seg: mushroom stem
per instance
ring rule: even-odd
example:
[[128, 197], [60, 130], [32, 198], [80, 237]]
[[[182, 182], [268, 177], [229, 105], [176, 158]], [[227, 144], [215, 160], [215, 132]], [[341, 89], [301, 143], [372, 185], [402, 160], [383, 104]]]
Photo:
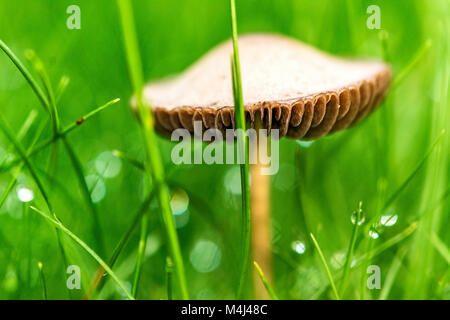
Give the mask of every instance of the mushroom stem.
[[[266, 165], [260, 162], [258, 154], [263, 154], [268, 151], [267, 144], [260, 146], [259, 139], [261, 138], [259, 130], [263, 128], [259, 115], [255, 115], [255, 129], [257, 133], [257, 147], [252, 149], [256, 154], [254, 159], [258, 159], [256, 163], [250, 166], [251, 182], [251, 195], [252, 225], [251, 244], [252, 246], [253, 260], [259, 264], [269, 282], [271, 282], [272, 278], [271, 240], [270, 219], [270, 176], [261, 174], [262, 170]], [[255, 298], [260, 299], [270, 299], [255, 269], [253, 272], [253, 285]]]

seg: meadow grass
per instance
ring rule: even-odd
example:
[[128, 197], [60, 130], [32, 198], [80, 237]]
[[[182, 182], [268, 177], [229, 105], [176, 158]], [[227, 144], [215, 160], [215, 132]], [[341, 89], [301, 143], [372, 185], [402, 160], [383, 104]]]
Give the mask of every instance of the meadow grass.
[[[240, 173], [242, 201], [241, 208], [242, 206], [242, 247], [241, 270], [238, 287], [236, 295], [237, 298], [242, 298], [242, 296], [248, 271], [250, 258], [251, 219], [250, 186], [249, 177], [248, 150], [248, 141], [244, 133], [238, 137], [237, 145], [240, 157], [243, 157], [244, 161], [240, 161]], [[246, 128], [245, 114], [242, 87], [241, 71], [239, 55], [236, 9], [235, 0], [230, 0], [231, 20], [232, 29], [233, 51], [231, 59], [231, 64], [232, 84], [234, 100], [236, 129], [242, 130], [245, 134]]]
[[[251, 298], [248, 274], [251, 258], [247, 258], [245, 237], [235, 237], [242, 230], [246, 230], [245, 193], [239, 166], [174, 166], [169, 157], [174, 144], [150, 132], [150, 140], [143, 135], [129, 106], [130, 97], [139, 95], [144, 82], [181, 72], [213, 46], [230, 37], [230, 3], [226, 1], [134, 1], [135, 30], [128, 34], [125, 53], [131, 57], [128, 71], [120, 37], [121, 13], [106, 0], [81, 1], [82, 30], [65, 29], [65, 3], [23, 0], [27, 10], [19, 13], [14, 2], [0, 2], [0, 46], [5, 55], [0, 56], [0, 100], [4, 125], [0, 139], [0, 242], [0, 298], [96, 298], [118, 299], [134, 297], [157, 299], [183, 298], [183, 283], [191, 298], [232, 299], [241, 290], [240, 297]], [[239, 26], [239, 32], [275, 32], [294, 37], [333, 54], [384, 60], [391, 64], [394, 76], [391, 90], [383, 105], [363, 122], [343, 132], [306, 144], [286, 139], [280, 140], [280, 172], [271, 179], [273, 264], [272, 289], [280, 299], [326, 299], [339, 297], [343, 299], [449, 299], [450, 278], [449, 265], [449, 171], [449, 40], [448, 25], [449, 7], [447, 1], [405, 0], [394, 1], [379, 0], [382, 30], [371, 30], [366, 27], [368, 1], [239, 0], [231, 23]], [[58, 253], [58, 241], [38, 216], [27, 211], [29, 205], [40, 208], [56, 223], [54, 213], [92, 252], [65, 240], [64, 232], [58, 228], [68, 261]], [[109, 177], [97, 169], [98, 155], [106, 151], [116, 155], [122, 166], [117, 176]], [[185, 191], [188, 199], [186, 210], [172, 221], [168, 189]], [[82, 289], [66, 292], [66, 262], [82, 267]], [[369, 265], [379, 265], [382, 273], [381, 290], [369, 290], [366, 284]], [[160, 194], [151, 164], [156, 149], [160, 159], [157, 171], [173, 173], [163, 175], [164, 187]], [[350, 221], [354, 205], [364, 202], [364, 222], [358, 227]], [[35, 192], [30, 204], [17, 200], [17, 190], [25, 187]], [[194, 255], [196, 246], [206, 240], [215, 244], [214, 251]], [[96, 183], [85, 188], [82, 183], [87, 175], [96, 176]], [[141, 123], [147, 127], [148, 106], [144, 105]], [[100, 190], [104, 190], [104, 197], [93, 204], [92, 198]], [[134, 24], [134, 18], [126, 14], [125, 29]], [[111, 275], [90, 253], [97, 255], [115, 276]], [[31, 69], [19, 59], [24, 51]], [[95, 223], [101, 227], [103, 235], [93, 232]], [[212, 267], [211, 271], [201, 272], [198, 265]], [[309, 233], [321, 244], [319, 253]], [[378, 238], [369, 237], [369, 232], [377, 232]], [[168, 256], [173, 261], [173, 270], [167, 260]], [[35, 268], [41, 260], [44, 269]]]

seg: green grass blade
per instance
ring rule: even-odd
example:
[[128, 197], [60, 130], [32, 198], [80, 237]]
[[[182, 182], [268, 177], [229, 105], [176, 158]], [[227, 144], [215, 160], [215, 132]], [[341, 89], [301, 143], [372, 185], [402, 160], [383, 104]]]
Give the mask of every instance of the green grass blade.
[[121, 151], [119, 150], [114, 150], [113, 153], [115, 156], [131, 164], [138, 169], [142, 171], [145, 171], [145, 165], [141, 162], [133, 158], [132, 158]]
[[42, 83], [44, 86], [45, 93], [47, 97], [46, 102], [47, 100], [47, 107], [50, 111], [50, 115], [52, 120], [53, 136], [58, 136], [60, 123], [58, 111], [56, 105], [54, 93], [52, 87], [51, 82], [45, 68], [43, 63], [40, 59], [35, 53], [35, 52], [31, 50], [27, 50], [26, 55], [29, 60], [33, 65], [35, 70], [38, 74], [41, 79]]
[[70, 78], [66, 76], [62, 76], [60, 80], [57, 88], [55, 94], [55, 102], [58, 103], [64, 93], [70, 82]]
[[165, 181], [165, 175], [157, 143], [156, 135], [154, 131], [154, 123], [153, 116], [145, 104], [142, 95], [143, 83], [141, 62], [138, 47], [131, 2], [128, 0], [117, 0], [121, 21], [124, 41], [129, 70], [135, 94], [143, 131], [149, 165], [147, 169], [148, 174], [152, 176], [157, 189], [157, 194], [171, 254], [176, 272], [177, 279], [179, 283], [182, 299], [189, 299], [182, 257], [174, 220], [169, 200], [169, 190]]
[[335, 284], [328, 265], [320, 247], [317, 241], [312, 233], [310, 233], [310, 236], [316, 249], [317, 250], [321, 260], [324, 267], [331, 286], [336, 299], [336, 300], [340, 300], [340, 297]]
[[73, 240], [91, 256], [95, 260], [100, 264], [116, 283], [118, 286], [130, 300], [134, 300], [133, 296], [132, 296], [128, 290], [122, 282], [107, 264], [101, 259], [99, 255], [84, 242], [61, 223], [60, 221], [53, 218], [38, 209], [34, 207], [30, 208], [35, 211], [59, 230], [61, 231]]
[[[0, 208], [1, 208], [15, 185], [17, 181], [17, 179], [24, 166], [24, 162], [21, 162], [16, 169], [16, 170], [13, 174], [13, 176], [8, 184], [8, 185], [1, 198], [0, 199]], [[32, 142], [28, 149], [31, 150], [41, 135], [43, 130], [45, 127], [45, 123], [43, 123], [39, 129], [38, 129]], [[29, 155], [29, 151], [27, 151], [27, 155]], [[23, 131], [22, 134], [24, 134]]]
[[437, 251], [447, 263], [450, 267], [450, 251], [447, 247], [445, 243], [438, 237], [436, 233], [432, 233], [429, 239], [432, 244]]
[[11, 143], [12, 143], [16, 151], [19, 155], [32, 176], [32, 177], [40, 191], [49, 209], [51, 210], [51, 205], [47, 194], [45, 190], [41, 181], [37, 175], [36, 172], [30, 162], [26, 153], [22, 148], [9, 127], [6, 122], [0, 114], [0, 129]]
[[0, 41], [0, 47], [6, 54], [22, 74], [33, 90], [46, 111], [50, 113], [49, 106], [48, 108], [49, 103], [42, 90], [39, 86], [36, 81], [28, 70], [19, 59], [1, 39]]
[[131, 294], [136, 298], [137, 295], [138, 285], [141, 273], [143, 257], [144, 257], [146, 247], [148, 230], [148, 217], [146, 213], [142, 218], [141, 223], [141, 230], [139, 243], [138, 247], [138, 251], [136, 264], [135, 269], [133, 282]]
[[386, 275], [383, 286], [380, 293], [379, 300], [386, 300], [388, 297], [394, 283], [394, 281], [402, 264], [402, 262], [406, 254], [407, 250], [403, 248], [403, 249], [398, 252], [394, 258], [394, 259]]
[[444, 136], [446, 130], [442, 130], [440, 134], [430, 148], [426, 153], [422, 159], [415, 168], [399, 187], [398, 187], [388, 200], [384, 203], [383, 210], [387, 209], [396, 199], [399, 195], [408, 185], [415, 176], [424, 165], [436, 147]]
[[[130, 226], [123, 235], [115, 247], [113, 253], [108, 261], [108, 265], [112, 268], [116, 263], [119, 257], [132, 235], [137, 226], [148, 209], [151, 202], [154, 198], [156, 192], [152, 191], [145, 200], [139, 210]], [[101, 291], [105, 282], [103, 275], [105, 270], [100, 266], [95, 274], [94, 278], [91, 283], [88, 290], [84, 295], [83, 299], [88, 299], [94, 294], [96, 290]]]
[[98, 212], [96, 207], [92, 201], [90, 192], [83, 172], [82, 165], [71, 145], [69, 143], [66, 136], [62, 136], [61, 138], [71, 161], [73, 167], [82, 193], [86, 203], [91, 213], [93, 221], [93, 231], [99, 251], [102, 255], [104, 252], [104, 247], [103, 240], [104, 242], [103, 232], [99, 218]]
[[[69, 125], [62, 130], [57, 137], [53, 137], [39, 144], [31, 151], [30, 150], [29, 156], [32, 156], [44, 149], [59, 139], [63, 136], [65, 136], [76, 128], [81, 125], [90, 118], [98, 113], [121, 100], [117, 98], [101, 106], [88, 113], [74, 122]], [[3, 172], [8, 170], [14, 166], [20, 163], [21, 159], [15, 159], [2, 166], [1, 171]]]
[[362, 216], [362, 202], [359, 202], [359, 205], [357, 211], [356, 220], [354, 223], [351, 238], [347, 252], [346, 256], [346, 260], [344, 266], [343, 272], [343, 276], [340, 287], [340, 295], [343, 296], [345, 292], [348, 278], [348, 275], [350, 270], [356, 243], [356, 241]]
[[48, 300], [47, 287], [44, 273], [43, 269], [43, 265], [42, 262], [38, 262], [38, 268], [41, 282], [42, 286], [42, 294], [43, 300]]
[[[237, 298], [241, 298], [243, 293], [249, 266], [250, 256], [251, 219], [250, 189], [249, 178], [248, 149], [248, 143], [245, 134], [238, 136], [238, 145], [243, 149], [239, 152], [244, 158], [244, 163], [240, 165], [241, 183], [242, 205], [242, 213], [243, 229], [242, 227], [243, 241], [241, 268], [238, 288], [237, 291]], [[230, 0], [231, 18], [233, 46], [233, 52], [231, 62], [232, 83], [235, 109], [235, 115], [236, 129], [240, 129], [244, 133], [246, 129], [244, 106], [242, 88], [238, 41], [237, 22], [235, 0]]]
[[418, 64], [423, 57], [428, 51], [431, 47], [432, 43], [431, 39], [428, 39], [419, 49], [407, 65], [396, 75], [391, 87], [391, 90], [394, 90], [404, 79]]
[[254, 266], [257, 271], [262, 282], [272, 300], [278, 300], [278, 298], [273, 289], [266, 278], [262, 270], [256, 261], [254, 261]]

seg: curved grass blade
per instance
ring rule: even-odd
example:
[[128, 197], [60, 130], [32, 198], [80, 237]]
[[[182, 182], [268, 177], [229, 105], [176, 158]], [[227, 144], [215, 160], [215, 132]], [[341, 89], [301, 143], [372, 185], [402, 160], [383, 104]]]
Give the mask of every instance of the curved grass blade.
[[324, 267], [331, 286], [336, 299], [336, 300], [340, 300], [340, 296], [339, 295], [334, 281], [332, 276], [328, 265], [320, 247], [317, 241], [312, 233], [310, 233], [310, 236], [316, 249], [318, 252], [321, 260]]
[[356, 243], [356, 241], [362, 216], [362, 203], [360, 200], [358, 208], [356, 212], [356, 219], [353, 226], [352, 234], [347, 253], [343, 271], [343, 276], [340, 287], [340, 295], [343, 296], [345, 292], [348, 278], [348, 275], [350, 270]]
[[137, 293], [138, 285], [141, 273], [142, 263], [147, 241], [148, 227], [148, 218], [147, 214], [144, 214], [143, 218], [141, 220], [141, 230], [139, 243], [138, 248], [138, 253], [137, 258], [134, 275], [132, 289], [131, 293], [136, 299]]
[[[134, 231], [144, 215], [155, 195], [153, 190], [146, 199], [139, 210], [130, 226], [123, 235], [114, 249], [111, 257], [108, 261], [108, 265], [112, 268], [115, 264], [120, 255], [125, 247]], [[105, 282], [103, 277], [105, 270], [100, 266], [96, 272], [94, 278], [91, 283], [88, 290], [83, 297], [83, 299], [88, 299], [94, 294], [96, 290], [101, 291]]]
[[19, 59], [5, 43], [0, 39], [0, 47], [7, 55], [10, 59], [16, 66], [23, 75], [33, 90], [46, 111], [50, 113], [47, 99], [41, 89], [38, 85], [36, 81], [28, 70]]
[[122, 282], [107, 264], [101, 259], [99, 255], [77, 236], [64, 226], [60, 221], [53, 218], [36, 208], [31, 206], [31, 209], [36, 212], [53, 225], [77, 243], [81, 247], [93, 258], [100, 264], [116, 283], [118, 286], [130, 300], [134, 300], [133, 296], [132, 296], [128, 290]]
[[254, 261], [254, 266], [258, 273], [260, 278], [264, 285], [268, 293], [272, 300], [278, 300], [278, 298], [273, 289], [266, 278], [262, 270], [256, 261]]
[[[82, 125], [86, 121], [93, 116], [116, 103], [121, 99], [117, 98], [112, 100], [101, 106], [91, 111], [77, 120], [72, 123], [61, 130], [57, 137], [52, 137], [44, 142], [39, 144], [31, 151], [30, 150], [29, 156], [32, 156], [44, 149], [62, 137], [65, 136], [76, 128]], [[1, 171], [3, 172], [8, 170], [14, 166], [20, 163], [21, 159], [16, 159], [9, 162], [0, 168]]]
[[420, 61], [430, 48], [432, 44], [432, 43], [431, 39], [428, 39], [425, 43], [424, 42], [410, 61], [396, 76], [392, 84], [391, 89], [392, 90], [394, 90], [403, 80], [414, 68]]

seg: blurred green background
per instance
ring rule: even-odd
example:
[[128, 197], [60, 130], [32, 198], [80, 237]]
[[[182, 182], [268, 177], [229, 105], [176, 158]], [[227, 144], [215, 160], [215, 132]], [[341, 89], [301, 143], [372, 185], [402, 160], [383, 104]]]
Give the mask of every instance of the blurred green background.
[[[338, 276], [349, 243], [352, 230], [351, 216], [361, 200], [365, 216], [364, 235], [358, 239], [355, 258], [360, 259], [372, 248], [380, 253], [351, 270], [346, 298], [387, 298], [450, 299], [449, 246], [450, 242], [449, 187], [450, 176], [449, 135], [445, 133], [424, 164], [387, 209], [382, 206], [414, 171], [443, 129], [449, 129], [450, 115], [448, 95], [449, 65], [449, 2], [444, 0], [350, 1], [326, 0], [237, 0], [238, 32], [274, 32], [291, 36], [329, 52], [344, 56], [387, 58], [396, 75], [407, 67], [417, 52], [430, 39], [432, 44], [376, 112], [354, 128], [308, 144], [284, 138], [280, 144], [280, 170], [272, 179], [272, 237], [274, 260], [274, 288], [281, 299], [332, 299], [323, 268], [309, 240], [309, 231], [315, 234], [334, 275]], [[82, 165], [100, 220], [104, 250], [93, 233], [93, 219], [84, 200], [67, 152], [60, 143], [55, 173], [48, 172], [51, 147], [37, 154], [32, 161], [44, 183], [56, 213], [67, 226], [107, 260], [120, 238], [129, 227], [146, 195], [145, 175], [131, 164], [113, 156], [111, 151], [118, 149], [135, 159], [144, 160], [145, 154], [138, 124], [128, 104], [132, 91], [127, 71], [116, 2], [109, 0], [28, 0], [12, 1], [0, 0], [0, 38], [25, 62], [25, 49], [33, 49], [43, 62], [55, 88], [63, 75], [70, 77], [70, 84], [58, 104], [63, 125], [69, 124], [96, 107], [118, 97], [122, 100], [85, 123], [68, 136]], [[239, 166], [213, 165], [174, 166], [170, 161], [171, 143], [160, 138], [160, 146], [167, 172], [171, 171], [172, 198], [191, 298], [201, 299], [233, 298], [239, 270], [240, 246], [240, 187]], [[49, 299], [81, 298], [98, 265], [69, 239], [64, 238], [70, 264], [81, 266], [83, 289], [67, 293], [65, 272], [53, 227], [27, 207], [32, 205], [45, 210], [45, 204], [26, 168], [0, 210], [0, 299], [40, 299], [43, 293], [36, 262], [43, 262]], [[137, 0], [133, 2], [145, 79], [149, 80], [180, 72], [215, 45], [230, 37], [229, 0]], [[37, 119], [21, 142], [25, 149], [30, 144], [39, 124], [48, 118], [24, 78], [2, 51], [0, 55], [0, 111], [17, 134], [32, 109], [38, 112]], [[166, 298], [165, 262], [167, 254], [162, 224], [156, 200], [150, 206], [150, 230], [137, 298], [150, 299]], [[139, 233], [138, 227], [113, 269], [130, 286], [136, 258]], [[385, 53], [378, 30], [368, 30], [366, 9], [373, 3], [381, 8], [381, 27], [388, 35]], [[381, 266], [382, 290], [364, 290], [367, 277], [365, 267], [370, 264]], [[81, 7], [81, 30], [68, 30], [66, 8], [73, 3]], [[113, 281], [108, 280], [99, 297], [111, 299], [124, 298]], [[368, 220], [378, 214], [396, 216], [385, 226], [379, 224], [369, 233]], [[3, 159], [17, 157], [6, 138], [0, 135], [0, 154]], [[14, 169], [0, 174], [0, 190], [2, 195], [13, 175]], [[27, 189], [34, 191], [34, 201], [24, 203], [18, 197]], [[407, 237], [404, 230], [415, 221], [418, 227]], [[43, 139], [52, 133], [49, 125]]]

